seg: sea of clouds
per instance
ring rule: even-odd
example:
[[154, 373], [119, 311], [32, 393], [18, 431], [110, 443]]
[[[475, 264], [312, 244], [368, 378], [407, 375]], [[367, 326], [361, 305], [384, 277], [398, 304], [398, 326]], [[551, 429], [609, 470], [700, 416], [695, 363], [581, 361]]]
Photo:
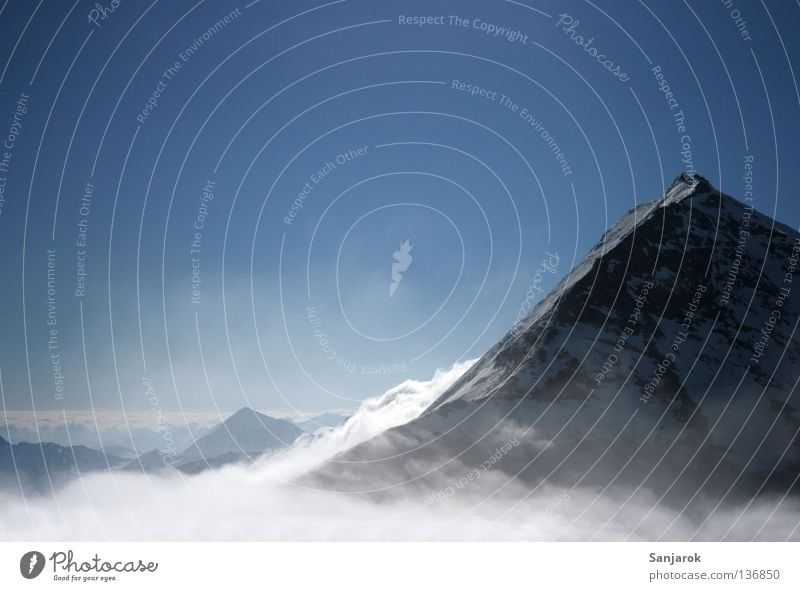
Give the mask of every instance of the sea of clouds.
[[409, 380], [366, 402], [343, 426], [303, 437], [292, 447], [249, 466], [236, 465], [191, 476], [176, 472], [164, 476], [122, 472], [96, 473], [84, 476], [50, 496], [23, 496], [4, 494], [0, 499], [0, 538], [11, 540], [545, 540], [799, 540], [800, 504], [792, 498], [764, 498], [742, 506], [709, 507], [706, 516], [657, 505], [657, 495], [642, 489], [635, 493], [611, 488], [604, 491], [543, 486], [534, 495], [499, 469], [489, 470], [463, 487], [445, 478], [426, 493], [416, 492], [381, 501], [357, 495], [310, 489], [296, 484], [293, 480], [331, 457], [386, 430], [414, 419], [470, 367], [471, 360], [438, 372], [428, 381]]

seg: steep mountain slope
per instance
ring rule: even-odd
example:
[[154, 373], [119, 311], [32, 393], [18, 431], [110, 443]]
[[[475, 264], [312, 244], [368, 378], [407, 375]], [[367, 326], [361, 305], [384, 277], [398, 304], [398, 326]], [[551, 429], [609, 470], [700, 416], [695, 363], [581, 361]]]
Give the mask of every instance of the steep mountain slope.
[[796, 389], [800, 368], [800, 340], [796, 331], [800, 308], [800, 286], [795, 276], [800, 250], [800, 234], [713, 188], [704, 178], [684, 174], [678, 177], [663, 198], [632, 209], [611, 228], [591, 251], [532, 311], [418, 418], [347, 451], [311, 474], [303, 481], [339, 490], [364, 491], [440, 487], [481, 466], [532, 491], [542, 484], [647, 490], [660, 502], [689, 508], [702, 501], [747, 498], [758, 492], [796, 490], [800, 464], [800, 396]]

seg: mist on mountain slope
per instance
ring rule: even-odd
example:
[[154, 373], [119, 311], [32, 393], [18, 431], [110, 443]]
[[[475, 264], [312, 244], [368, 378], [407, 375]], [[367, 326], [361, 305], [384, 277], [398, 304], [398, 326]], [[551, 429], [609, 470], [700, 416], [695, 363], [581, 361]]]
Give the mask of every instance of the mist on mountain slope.
[[708, 507], [707, 519], [659, 505], [653, 492], [610, 488], [606, 490], [542, 486], [534, 494], [503, 470], [504, 455], [513, 453], [515, 445], [495, 453], [499, 458], [484, 470], [452, 463], [447, 475], [429, 482], [428, 489], [381, 500], [361, 495], [300, 488], [290, 480], [325, 459], [388, 428], [415, 417], [465, 371], [471, 361], [437, 373], [432, 380], [406, 382], [365, 403], [346, 425], [303, 439], [292, 448], [250, 466], [236, 465], [190, 477], [177, 472], [166, 476], [114, 472], [89, 474], [50, 496], [0, 498], [0, 537], [11, 540], [402, 540], [685, 540], [693, 538], [702, 540], [799, 539], [800, 505], [792, 498], [761, 499], [747, 506]]

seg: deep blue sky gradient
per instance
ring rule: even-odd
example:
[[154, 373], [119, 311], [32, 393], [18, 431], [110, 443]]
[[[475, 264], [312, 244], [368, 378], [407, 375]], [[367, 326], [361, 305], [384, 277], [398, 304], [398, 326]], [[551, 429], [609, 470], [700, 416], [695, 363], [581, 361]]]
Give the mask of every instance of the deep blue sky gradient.
[[[154, 402], [141, 381], [150, 379], [162, 409], [235, 409], [245, 404], [284, 411], [347, 408], [407, 378], [428, 378], [436, 368], [480, 355], [508, 330], [522, 307], [535, 303], [526, 296], [542, 261], [557, 253], [560, 263], [535, 281], [546, 290], [555, 284], [618, 217], [639, 202], [657, 198], [681, 170], [692, 167], [729, 195], [744, 196], [744, 158], [753, 157], [754, 206], [797, 228], [800, 223], [798, 152], [800, 98], [793, 70], [800, 59], [800, 5], [790, 2], [557, 2], [553, 1], [257, 2], [124, 1], [97, 26], [86, 20], [95, 3], [8, 1], [0, 13], [0, 130], [5, 137], [21, 94], [30, 95], [7, 175], [0, 225], [4, 279], [0, 299], [0, 366], [4, 407], [11, 409], [150, 408]], [[48, 249], [55, 249], [56, 330], [65, 397], [56, 397], [49, 337], [47, 287]], [[192, 303], [193, 229], [208, 179], [214, 182], [197, 257], [200, 303]], [[406, 239], [413, 243], [412, 260], [393, 296], [389, 297], [393, 254]], [[520, 31], [526, 42], [490, 35], [475, 26], [450, 26], [450, 14]], [[629, 75], [621, 82], [569, 36], [580, 34]], [[87, 223], [85, 296], [76, 296], [79, 222]], [[179, 56], [217, 22], [236, 8], [241, 14], [217, 30], [186, 60]], [[420, 27], [400, 24], [398, 16], [443, 16], [445, 24]], [[652, 73], [659, 65], [680, 107], [671, 110]], [[556, 141], [571, 172], [567, 176], [541, 131]], [[144, 123], [136, 120], [162, 82], [160, 95]], [[751, 39], [742, 39], [730, 11], [739, 10]], [[454, 80], [485, 89], [486, 97], [454, 88]], [[683, 163], [681, 135], [690, 136], [691, 164]], [[80, 207], [88, 181], [94, 190], [88, 213]], [[569, 32], [557, 24], [564, 13], [579, 23]], [[684, 113], [687, 132], [678, 133], [673, 113]], [[521, 116], [524, 108], [541, 124], [537, 130]], [[163, 73], [177, 61], [182, 65], [167, 81]], [[289, 212], [308, 182], [301, 208]]]

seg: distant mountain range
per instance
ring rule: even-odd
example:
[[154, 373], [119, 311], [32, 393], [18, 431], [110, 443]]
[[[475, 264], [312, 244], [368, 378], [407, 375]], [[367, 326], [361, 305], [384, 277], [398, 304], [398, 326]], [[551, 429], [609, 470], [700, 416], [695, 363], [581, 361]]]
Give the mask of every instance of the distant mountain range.
[[800, 233], [719, 192], [700, 176], [680, 175], [661, 199], [634, 207], [612, 227], [571, 272], [419, 418], [385, 432], [333, 458], [304, 479], [304, 483], [344, 490], [405, 491], [447, 478], [450, 483], [479, 466], [488, 466], [534, 492], [540, 485], [587, 486], [602, 492], [612, 486], [648, 491], [661, 502], [689, 508], [702, 501], [747, 498], [762, 492], [797, 492], [800, 475], [800, 340], [797, 329], [800, 312]]
[[193, 440], [208, 432], [210, 425], [193, 422], [182, 422], [178, 420], [160, 425], [147, 426], [132, 424], [117, 420], [111, 425], [103, 424], [103, 419], [99, 418], [99, 426], [93, 421], [82, 420], [50, 421], [38, 422], [34, 427], [30, 423], [36, 419], [31, 419], [21, 424], [7, 418], [5, 421], [0, 420], [0, 435], [12, 443], [27, 442], [52, 442], [63, 446], [82, 445], [96, 449], [110, 451], [112, 447], [128, 449], [127, 453], [136, 450], [149, 450], [165, 445], [164, 429], [168, 429], [172, 441], [179, 447], [183, 447]]
[[188, 445], [181, 451], [174, 453], [155, 450], [132, 460], [125, 465], [124, 469], [133, 470], [156, 471], [173, 467], [188, 473], [194, 473], [236, 462], [248, 462], [266, 453], [288, 447], [305, 432], [288, 420], [273, 418], [249, 408], [242, 408], [206, 434]]
[[54, 443], [10, 443], [0, 437], [0, 485], [7, 489], [28, 492], [47, 492], [84, 473], [107, 470], [158, 472], [177, 469], [185, 473], [195, 473], [237, 462], [249, 462], [260, 456], [289, 446], [306, 432], [290, 421], [273, 418], [248, 408], [243, 408], [215, 427], [179, 451], [173, 451], [154, 449], [139, 456], [129, 448], [111, 445], [100, 451], [84, 446], [64, 446]]
[[80, 474], [101, 470], [115, 469], [125, 463], [125, 459], [83, 446], [66, 447], [53, 443], [22, 443], [12, 444], [0, 437], [0, 489], [8, 491], [20, 491], [27, 494], [33, 492], [43, 493], [59, 486]]

